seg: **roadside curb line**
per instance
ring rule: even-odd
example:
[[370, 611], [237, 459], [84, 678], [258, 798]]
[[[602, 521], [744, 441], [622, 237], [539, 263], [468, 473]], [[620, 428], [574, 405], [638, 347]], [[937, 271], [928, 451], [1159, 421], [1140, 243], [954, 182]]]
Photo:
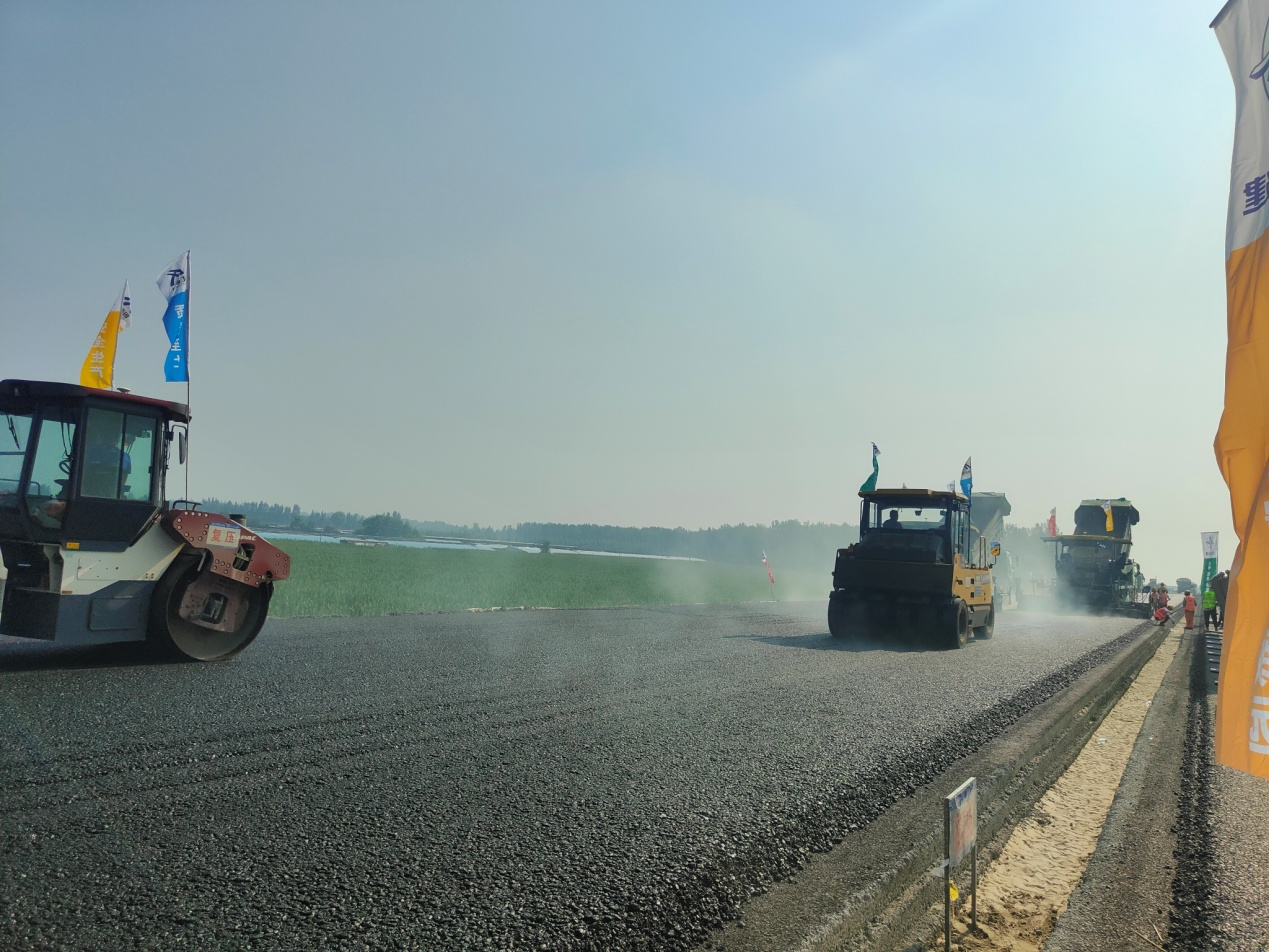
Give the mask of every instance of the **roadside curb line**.
[[[1129, 631], [1140, 635], [1094, 679], [1077, 682], [1039, 706], [1060, 705], [1063, 712], [1037, 734], [1020, 754], [978, 778], [979, 862], [985, 866], [995, 859], [1011, 832], [1075, 759], [1149, 659], [1153, 657], [1169, 633], [1176, 614], [1165, 627], [1145, 622]], [[941, 822], [932, 812], [928, 833], [913, 845], [873, 886], [847, 898], [829, 926], [802, 944], [804, 950], [867, 948], [881, 950], [910, 948], [915, 937], [927, 931], [942, 931], [941, 915], [936, 924], [928, 911], [942, 900], [942, 879], [931, 876], [930, 871], [942, 861], [943, 837]], [[978, 762], [991, 745], [961, 761]], [[953, 768], [943, 776], [969, 775], [964, 768]]]

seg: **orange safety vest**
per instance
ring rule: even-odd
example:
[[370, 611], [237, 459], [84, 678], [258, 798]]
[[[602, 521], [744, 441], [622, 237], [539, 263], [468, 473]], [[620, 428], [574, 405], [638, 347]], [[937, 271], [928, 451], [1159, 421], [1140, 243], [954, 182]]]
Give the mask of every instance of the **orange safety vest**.
[[1186, 595], [1184, 602], [1184, 610], [1187, 612], [1194, 612], [1196, 608], [1196, 601], [1193, 595]]

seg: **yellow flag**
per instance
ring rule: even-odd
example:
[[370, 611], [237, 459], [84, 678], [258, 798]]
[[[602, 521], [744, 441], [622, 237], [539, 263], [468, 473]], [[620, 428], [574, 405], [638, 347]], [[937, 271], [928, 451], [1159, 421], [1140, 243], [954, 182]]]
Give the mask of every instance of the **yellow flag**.
[[1234, 526], [1240, 542], [1230, 572], [1216, 714], [1216, 755], [1219, 763], [1269, 779], [1269, 408], [1269, 204], [1269, 0], [1230, 0], [1212, 24], [1231, 70], [1236, 92], [1236, 119], [1226, 241], [1227, 320], [1228, 334], [1224, 408], [1214, 445], [1217, 461], [1229, 489]]
[[123, 290], [105, 320], [81, 368], [80, 386], [111, 390], [113, 386], [113, 370], [118, 333], [130, 326], [130, 302], [126, 280]]
[[1108, 534], [1113, 532], [1114, 528], [1113, 513], [1113, 508], [1111, 502], [1103, 502], [1102, 507], [1105, 513], [1105, 530]]

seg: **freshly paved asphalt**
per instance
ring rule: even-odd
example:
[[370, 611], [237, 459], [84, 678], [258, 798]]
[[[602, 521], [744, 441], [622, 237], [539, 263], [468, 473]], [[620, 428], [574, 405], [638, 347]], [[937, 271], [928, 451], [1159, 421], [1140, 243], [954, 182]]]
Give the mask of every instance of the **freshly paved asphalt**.
[[823, 603], [811, 604], [276, 620], [240, 658], [218, 665], [150, 664], [128, 651], [68, 650], [0, 638], [0, 947], [64, 949], [523, 949], [690, 949], [755, 892], [876, 817], [889, 803], [876, 795], [878, 777], [897, 799], [1015, 720], [1037, 699], [1017, 696], [1041, 680], [1057, 691], [1071, 664], [1126, 634], [1133, 621], [1006, 613], [992, 639], [955, 652], [840, 644], [826, 635]]

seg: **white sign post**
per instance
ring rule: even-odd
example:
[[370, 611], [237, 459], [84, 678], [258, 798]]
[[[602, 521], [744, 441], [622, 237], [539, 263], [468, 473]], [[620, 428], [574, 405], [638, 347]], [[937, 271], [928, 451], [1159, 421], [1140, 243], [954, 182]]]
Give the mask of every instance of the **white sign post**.
[[976, 779], [972, 777], [945, 798], [945, 853], [944, 876], [945, 932], [945, 952], [951, 952], [951, 871], [968, 855], [971, 859], [971, 931], [977, 933], [976, 910], [976, 889], [977, 885], [976, 864]]

